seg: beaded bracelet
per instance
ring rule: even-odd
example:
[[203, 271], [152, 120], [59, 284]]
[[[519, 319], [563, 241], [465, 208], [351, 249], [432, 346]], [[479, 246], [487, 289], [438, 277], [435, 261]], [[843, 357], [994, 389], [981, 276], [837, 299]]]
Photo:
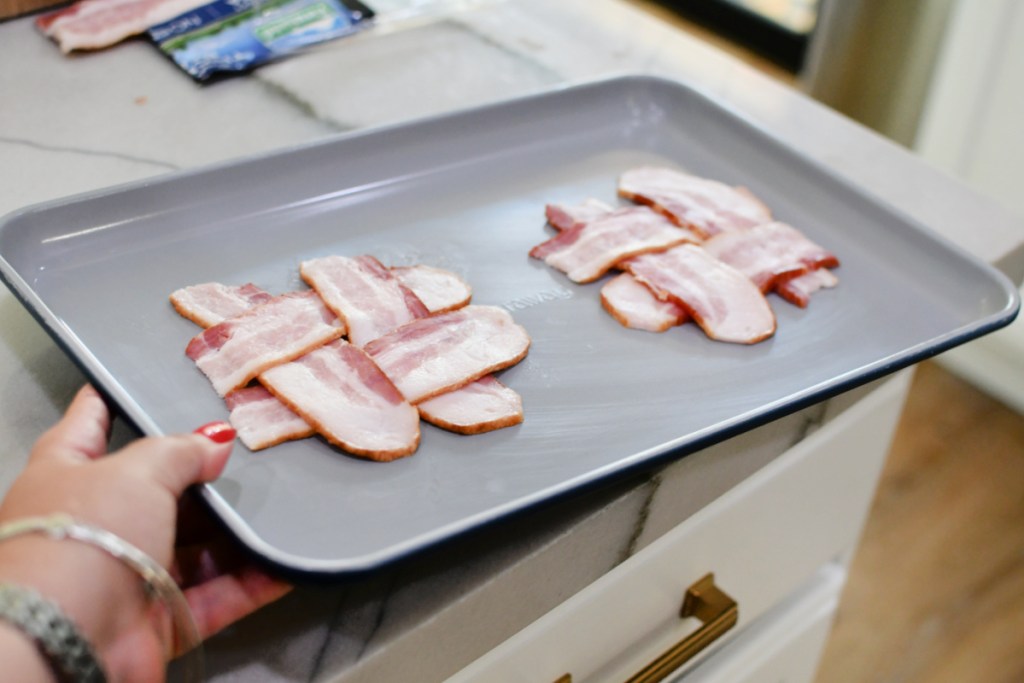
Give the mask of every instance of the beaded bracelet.
[[52, 669], [58, 681], [70, 683], [105, 683], [106, 677], [91, 645], [80, 633], [74, 624], [57, 605], [47, 600], [31, 589], [11, 584], [0, 584], [0, 618], [14, 626], [31, 638]]
[[102, 528], [75, 520], [67, 514], [58, 513], [44, 517], [29, 517], [16, 520], [0, 525], [0, 541], [27, 533], [42, 533], [59, 540], [71, 539], [98, 547], [123, 563], [141, 576], [148, 598], [158, 600], [169, 610], [174, 628], [175, 639], [170, 649], [171, 656], [183, 655], [184, 673], [186, 680], [202, 680], [203, 668], [201, 638], [186, 599], [175, 581], [159, 563], [138, 548], [116, 535]]

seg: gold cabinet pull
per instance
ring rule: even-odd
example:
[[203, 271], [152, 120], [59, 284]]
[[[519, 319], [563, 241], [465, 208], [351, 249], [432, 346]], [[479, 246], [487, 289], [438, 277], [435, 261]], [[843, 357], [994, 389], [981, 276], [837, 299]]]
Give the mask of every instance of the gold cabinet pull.
[[661, 681], [712, 643], [736, 624], [738, 620], [738, 603], [714, 585], [714, 575], [710, 572], [687, 589], [680, 614], [682, 618], [695, 617], [702, 622], [702, 626], [697, 630], [673, 646], [637, 673], [628, 679], [627, 683], [654, 683]]
[[[656, 683], [663, 680], [734, 626], [738, 620], [738, 603], [715, 585], [713, 573], [709, 573], [687, 588], [680, 612], [680, 618], [694, 617], [702, 621], [702, 626], [669, 649], [627, 680], [626, 683]], [[571, 674], [567, 673], [552, 683], [574, 683]]]

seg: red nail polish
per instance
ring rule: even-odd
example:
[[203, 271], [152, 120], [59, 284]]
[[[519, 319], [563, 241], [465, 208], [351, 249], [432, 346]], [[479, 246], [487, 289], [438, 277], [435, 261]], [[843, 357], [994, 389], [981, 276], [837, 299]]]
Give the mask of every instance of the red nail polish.
[[217, 443], [227, 443], [232, 441], [236, 435], [235, 429], [229, 424], [223, 421], [216, 421], [204, 425], [196, 429], [195, 432], [204, 436]]

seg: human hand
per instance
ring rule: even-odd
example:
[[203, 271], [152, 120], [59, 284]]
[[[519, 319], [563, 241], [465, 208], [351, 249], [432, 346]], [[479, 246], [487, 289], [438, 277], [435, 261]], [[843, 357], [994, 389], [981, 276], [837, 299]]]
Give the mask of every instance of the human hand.
[[[179, 504], [183, 491], [192, 484], [212, 481], [221, 474], [230, 454], [234, 431], [221, 422], [206, 426], [204, 433], [139, 439], [116, 453], [105, 455], [111, 416], [99, 394], [88, 385], [78, 393], [63, 419], [41, 437], [33, 449], [27, 465], [0, 505], [0, 524], [19, 518], [65, 513], [79, 521], [102, 527], [136, 546], [172, 572], [184, 590], [202, 639], [288, 592], [289, 586], [257, 569], [205, 511], [188, 499]], [[62, 607], [96, 648], [111, 681], [162, 681], [165, 676], [165, 634], [170, 632], [167, 614], [149, 603], [138, 576], [120, 562], [94, 546], [70, 540], [60, 541], [40, 535], [24, 535], [0, 543], [0, 580], [30, 586]]]

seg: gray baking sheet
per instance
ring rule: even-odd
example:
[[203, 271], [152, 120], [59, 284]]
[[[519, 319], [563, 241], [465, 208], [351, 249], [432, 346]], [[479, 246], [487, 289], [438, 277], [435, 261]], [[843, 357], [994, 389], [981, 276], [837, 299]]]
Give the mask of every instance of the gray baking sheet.
[[[416, 455], [386, 465], [356, 459], [313, 437], [253, 454], [239, 444], [223, 478], [204, 490], [205, 497], [242, 541], [272, 562], [296, 570], [334, 574], [364, 571], [511, 513], [694, 450], [1009, 323], [1018, 310], [1017, 290], [1002, 275], [786, 147], [733, 112], [676, 81], [628, 75], [425, 120], [341, 136], [320, 143], [42, 205], [11, 214], [0, 223], [0, 275], [61, 345], [146, 434], [187, 431], [228, 412], [183, 350], [198, 329], [172, 311], [167, 295], [179, 287], [200, 282], [255, 283], [275, 293], [303, 288], [296, 269], [303, 259], [329, 254], [373, 254], [389, 265], [424, 263], [455, 270], [474, 286], [474, 302], [507, 307], [534, 340], [527, 359], [499, 376], [525, 400], [525, 423], [484, 435], [458, 436], [422, 423], [422, 443]], [[709, 341], [693, 323], [658, 334], [624, 329], [600, 308], [599, 282], [581, 286], [526, 254], [552, 233], [543, 220], [544, 204], [596, 198], [614, 202], [617, 175], [639, 164], [663, 164], [752, 189], [784, 220], [840, 256], [839, 287], [818, 293], [804, 311], [771, 296], [779, 327], [773, 339], [750, 347]]]

